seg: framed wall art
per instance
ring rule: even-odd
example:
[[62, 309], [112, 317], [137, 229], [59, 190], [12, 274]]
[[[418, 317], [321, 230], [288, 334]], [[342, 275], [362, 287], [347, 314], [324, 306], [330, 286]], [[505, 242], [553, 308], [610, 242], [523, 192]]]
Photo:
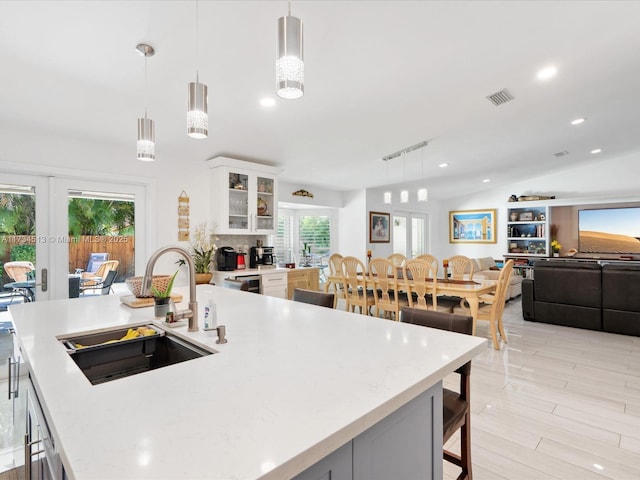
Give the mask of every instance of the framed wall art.
[[488, 209], [486, 210], [475, 210], [449, 211], [449, 243], [496, 243], [496, 209]]
[[390, 243], [390, 213], [376, 212], [371, 211], [369, 220], [370, 230], [369, 239], [370, 243]]

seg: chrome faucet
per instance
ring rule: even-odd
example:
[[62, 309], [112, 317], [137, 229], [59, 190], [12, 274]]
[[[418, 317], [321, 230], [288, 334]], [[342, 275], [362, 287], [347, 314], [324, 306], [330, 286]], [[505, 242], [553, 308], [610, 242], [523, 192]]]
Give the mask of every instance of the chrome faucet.
[[192, 257], [185, 249], [175, 246], [167, 246], [159, 249], [151, 255], [147, 263], [144, 277], [142, 283], [141, 296], [145, 297], [150, 296], [151, 285], [153, 280], [152, 275], [155, 264], [159, 257], [169, 252], [174, 252], [180, 254], [184, 259], [188, 265], [189, 271], [190, 300], [188, 309], [179, 311], [175, 315], [176, 320], [188, 318], [188, 332], [194, 332], [199, 330], [198, 326], [196, 292], [195, 269], [194, 263]]

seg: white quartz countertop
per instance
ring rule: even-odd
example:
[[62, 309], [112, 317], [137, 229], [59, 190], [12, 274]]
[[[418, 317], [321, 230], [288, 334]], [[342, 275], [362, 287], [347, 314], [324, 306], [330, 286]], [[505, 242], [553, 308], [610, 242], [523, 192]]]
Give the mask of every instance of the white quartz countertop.
[[219, 324], [226, 324], [228, 344], [217, 345], [215, 331], [187, 332], [187, 326], [167, 330], [218, 353], [95, 386], [91, 384], [55, 337], [153, 321], [153, 307], [134, 309], [122, 305], [116, 295], [32, 303], [10, 307], [24, 358], [28, 365], [68, 476], [77, 479], [286, 479], [296, 475], [424, 391], [487, 347], [485, 339], [462, 335], [203, 284], [197, 288], [199, 303], [212, 296], [217, 304]]

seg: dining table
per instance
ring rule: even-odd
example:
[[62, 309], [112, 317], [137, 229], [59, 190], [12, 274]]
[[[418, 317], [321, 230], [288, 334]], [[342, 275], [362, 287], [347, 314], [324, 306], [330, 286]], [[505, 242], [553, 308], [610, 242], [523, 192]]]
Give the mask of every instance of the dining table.
[[[470, 314], [473, 318], [473, 335], [475, 335], [477, 321], [480, 301], [481, 297], [495, 292], [497, 281], [486, 279], [468, 279], [465, 275], [461, 278], [437, 278], [436, 295], [444, 295], [464, 298], [467, 302], [469, 306]], [[334, 275], [328, 277], [324, 287], [326, 293], [328, 292], [332, 284], [337, 289], [344, 281], [342, 276]], [[411, 286], [411, 278], [408, 284], [399, 273], [398, 278], [399, 284], [404, 285], [408, 291]], [[374, 286], [374, 280], [367, 275], [367, 285]], [[428, 283], [432, 279], [426, 279]], [[494, 338], [494, 344], [498, 341]]]

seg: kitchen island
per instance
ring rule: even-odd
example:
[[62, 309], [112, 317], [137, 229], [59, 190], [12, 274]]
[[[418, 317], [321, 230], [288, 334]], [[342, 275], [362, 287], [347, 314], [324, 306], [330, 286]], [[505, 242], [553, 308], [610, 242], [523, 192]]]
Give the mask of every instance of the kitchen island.
[[[198, 302], [212, 295], [217, 304], [219, 323], [226, 325], [228, 344], [216, 344], [217, 335], [211, 331], [187, 332], [186, 326], [168, 330], [216, 354], [92, 386], [56, 337], [146, 323], [153, 320], [153, 308], [132, 309], [121, 304], [117, 296], [38, 302], [10, 307], [21, 349], [67, 476], [73, 479], [256, 479], [289, 479], [315, 465], [429, 391], [439, 392], [441, 379], [484, 349], [487, 340], [395, 322], [207, 285], [198, 286]], [[432, 436], [436, 442], [441, 438], [436, 426]]]

